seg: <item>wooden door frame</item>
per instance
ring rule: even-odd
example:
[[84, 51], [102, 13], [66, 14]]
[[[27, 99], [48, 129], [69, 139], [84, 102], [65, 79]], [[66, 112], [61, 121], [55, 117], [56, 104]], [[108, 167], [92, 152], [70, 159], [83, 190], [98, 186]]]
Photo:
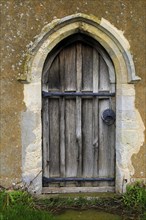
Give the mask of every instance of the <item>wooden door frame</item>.
[[[61, 19], [55, 20], [51, 23], [45, 26], [41, 33], [37, 38], [30, 50], [29, 50], [24, 73], [19, 80], [24, 83], [24, 102], [26, 106], [26, 111], [22, 113], [22, 117], [21, 121], [22, 125], [22, 174], [23, 182], [28, 185], [31, 192], [42, 193], [42, 133], [41, 110], [42, 106], [41, 99], [42, 101], [41, 88], [41, 81], [43, 65], [48, 54], [60, 41], [73, 34], [78, 33], [82, 33], [91, 37], [95, 40], [99, 42], [109, 55], [115, 67], [116, 81], [116, 114], [117, 118], [116, 123], [116, 184], [115, 188], [116, 192], [123, 192], [127, 183], [129, 183], [134, 172], [131, 160], [132, 155], [138, 151], [144, 140], [144, 126], [139, 113], [135, 106], [135, 89], [133, 84], [141, 79], [136, 76], [133, 60], [129, 50], [130, 47], [128, 42], [121, 32], [117, 30], [114, 26], [104, 19], [99, 20], [93, 16], [89, 16], [84, 14], [75, 14]], [[131, 121], [131, 128], [127, 123], [127, 119]], [[114, 77], [110, 69], [111, 81]], [[29, 124], [29, 131], [28, 128], [28, 122]], [[138, 126], [135, 126], [136, 122]]]

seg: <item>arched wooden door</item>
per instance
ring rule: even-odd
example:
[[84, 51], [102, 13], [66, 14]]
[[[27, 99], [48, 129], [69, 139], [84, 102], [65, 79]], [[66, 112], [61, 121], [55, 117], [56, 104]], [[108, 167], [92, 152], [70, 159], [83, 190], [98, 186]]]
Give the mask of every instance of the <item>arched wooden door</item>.
[[115, 168], [115, 124], [107, 125], [102, 118], [104, 110], [109, 109], [115, 110], [115, 84], [110, 82], [110, 76], [109, 72], [111, 68], [113, 69], [112, 63], [103, 49], [92, 39], [83, 35], [76, 35], [67, 38], [54, 48], [47, 58], [44, 66], [42, 82], [43, 97], [42, 108], [43, 140], [43, 186], [46, 187], [95, 187], [106, 186], [104, 187], [114, 186]]

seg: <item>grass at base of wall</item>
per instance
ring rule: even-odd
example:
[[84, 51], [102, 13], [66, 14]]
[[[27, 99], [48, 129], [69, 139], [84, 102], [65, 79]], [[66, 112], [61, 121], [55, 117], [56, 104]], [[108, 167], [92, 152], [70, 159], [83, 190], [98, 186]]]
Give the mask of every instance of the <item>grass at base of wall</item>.
[[0, 220], [7, 220], [5, 219], [11, 220], [15, 219], [24, 220], [55, 220], [55, 214], [59, 213], [66, 209], [75, 209], [80, 210], [91, 209], [91, 208], [102, 211], [117, 214], [124, 217], [124, 219], [146, 219], [145, 206], [146, 208], [146, 188], [145, 184], [139, 183], [135, 183], [127, 186], [127, 192], [123, 195], [115, 195], [108, 197], [92, 197], [88, 196], [86, 197], [82, 196], [76, 197], [70, 197], [68, 194], [68, 197], [59, 197], [55, 196], [55, 197], [48, 196], [42, 198], [31, 196], [27, 191], [11, 190], [13, 191], [6, 190], [0, 191]]
[[16, 190], [8, 191], [5, 190], [0, 192], [0, 220], [4, 220], [8, 219], [9, 220], [27, 220], [25, 219], [30, 220], [36, 219], [39, 220], [53, 220], [53, 218], [52, 214], [47, 212], [48, 211], [40, 210], [36, 209], [34, 199], [28, 192]]
[[10, 220], [27, 220], [25, 219], [30, 220], [52, 220], [54, 219], [52, 214], [47, 212], [48, 211], [43, 211], [30, 208], [26, 205], [20, 205], [18, 204], [10, 207], [8, 207], [0, 212], [0, 220], [7, 220], [5, 219]]

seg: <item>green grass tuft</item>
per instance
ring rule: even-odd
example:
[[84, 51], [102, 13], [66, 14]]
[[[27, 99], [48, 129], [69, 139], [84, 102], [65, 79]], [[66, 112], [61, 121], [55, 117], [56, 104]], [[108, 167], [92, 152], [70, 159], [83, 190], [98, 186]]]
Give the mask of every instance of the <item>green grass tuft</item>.
[[138, 181], [132, 184], [127, 185], [127, 189], [125, 194], [123, 196], [123, 201], [124, 205], [128, 208], [138, 210], [136, 211], [143, 212], [146, 208], [146, 184], [142, 183], [144, 182]]
[[14, 190], [16, 191], [4, 191], [0, 192], [0, 220], [23, 220], [46, 220], [52, 220], [54, 219], [52, 215], [45, 211], [35, 209], [34, 200], [33, 198], [28, 192], [24, 191], [20, 191]]

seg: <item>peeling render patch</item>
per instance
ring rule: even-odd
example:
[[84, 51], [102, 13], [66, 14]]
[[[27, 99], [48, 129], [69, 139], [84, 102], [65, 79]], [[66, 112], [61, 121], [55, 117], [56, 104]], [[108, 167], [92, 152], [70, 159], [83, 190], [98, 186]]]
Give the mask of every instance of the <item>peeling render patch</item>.
[[[22, 113], [22, 178], [24, 183], [31, 186], [29, 189], [33, 192], [38, 191], [36, 192], [41, 193], [42, 184], [42, 177], [41, 173], [42, 169], [42, 153], [41, 132], [41, 82], [37, 83], [25, 84], [24, 89], [24, 100], [26, 107], [26, 111]], [[31, 185], [32, 180], [33, 180], [33, 184]]]
[[44, 27], [40, 35], [39, 35], [29, 51], [28, 59], [26, 65], [26, 69], [22, 80], [26, 80], [27, 84], [24, 84], [24, 101], [27, 111], [22, 113], [22, 134], [23, 156], [23, 180], [28, 184], [34, 180], [32, 185], [31, 191], [35, 191], [41, 194], [42, 186], [42, 145], [41, 140], [42, 136], [41, 117], [41, 81], [43, 65], [48, 54], [61, 40], [75, 33], [80, 32], [90, 36], [99, 42], [106, 50], [114, 63], [116, 75], [116, 116], [117, 114], [116, 126], [116, 192], [123, 192], [127, 183], [129, 182], [134, 172], [131, 160], [132, 155], [138, 152], [144, 141], [144, 125], [138, 111], [135, 107], [135, 89], [134, 85], [129, 83], [137, 82], [140, 78], [136, 76], [134, 65], [129, 49], [130, 47], [122, 32], [113, 27], [109, 22], [104, 19], [100, 21], [96, 17], [82, 14], [76, 14], [64, 18], [55, 20], [50, 24]]
[[135, 90], [134, 85], [128, 84], [123, 84], [122, 87], [121, 95], [118, 94], [117, 101], [119, 100], [122, 103], [117, 102], [117, 120], [118, 120], [116, 124], [116, 157], [117, 169], [116, 167], [117, 173], [116, 172], [117, 178], [117, 182], [121, 179], [123, 179], [123, 187], [122, 191], [125, 191], [126, 183], [131, 182], [132, 178], [134, 174], [134, 168], [132, 164], [132, 155], [138, 153], [140, 149], [144, 142], [144, 131], [145, 129], [144, 124], [138, 111], [135, 107]]

